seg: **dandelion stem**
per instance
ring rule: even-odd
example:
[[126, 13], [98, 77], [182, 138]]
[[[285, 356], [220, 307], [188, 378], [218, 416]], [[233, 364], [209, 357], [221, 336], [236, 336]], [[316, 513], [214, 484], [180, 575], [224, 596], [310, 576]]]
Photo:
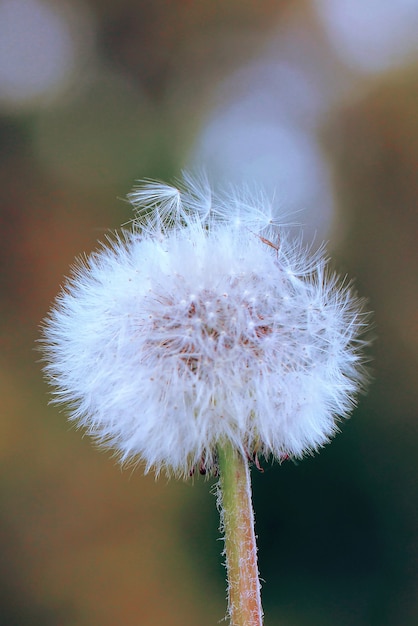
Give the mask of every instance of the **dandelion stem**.
[[228, 612], [231, 626], [262, 626], [262, 611], [258, 570], [257, 563], [257, 552], [254, 528], [254, 518], [251, 495], [250, 473], [247, 459], [228, 442], [218, 447], [220, 478], [218, 488], [218, 495], [221, 514], [221, 527], [224, 533], [226, 562], [228, 583]]

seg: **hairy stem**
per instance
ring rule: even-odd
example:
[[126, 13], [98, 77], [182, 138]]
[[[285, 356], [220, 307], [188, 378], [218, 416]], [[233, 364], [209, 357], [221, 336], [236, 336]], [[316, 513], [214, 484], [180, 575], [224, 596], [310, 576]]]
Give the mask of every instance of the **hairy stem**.
[[250, 472], [247, 459], [230, 445], [226, 443], [218, 448], [220, 478], [218, 488], [219, 505], [221, 513], [221, 527], [224, 533], [226, 562], [228, 583], [228, 612], [231, 626], [262, 626], [262, 610], [260, 594], [260, 587], [257, 563], [257, 552], [254, 528], [254, 519], [251, 496]]

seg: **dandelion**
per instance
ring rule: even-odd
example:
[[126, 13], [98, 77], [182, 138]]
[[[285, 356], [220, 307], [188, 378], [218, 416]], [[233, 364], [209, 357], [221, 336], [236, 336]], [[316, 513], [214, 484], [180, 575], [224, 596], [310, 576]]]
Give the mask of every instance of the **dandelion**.
[[233, 624], [262, 624], [247, 459], [260, 463], [258, 457], [299, 458], [322, 447], [337, 432], [339, 419], [349, 415], [365, 382], [363, 332], [367, 322], [364, 306], [351, 287], [328, 269], [322, 248], [313, 255], [299, 242], [292, 241], [273, 213], [269, 202], [260, 194], [254, 198], [242, 193], [213, 194], [208, 184], [187, 178], [179, 188], [156, 182], [142, 182], [129, 196], [137, 214], [130, 227], [75, 268], [45, 323], [43, 333], [45, 371], [55, 389], [54, 401], [68, 404], [71, 417], [100, 443], [115, 450], [122, 462], [142, 462], [146, 471], [186, 477], [195, 471], [220, 475], [222, 510], [229, 581], [229, 613]]

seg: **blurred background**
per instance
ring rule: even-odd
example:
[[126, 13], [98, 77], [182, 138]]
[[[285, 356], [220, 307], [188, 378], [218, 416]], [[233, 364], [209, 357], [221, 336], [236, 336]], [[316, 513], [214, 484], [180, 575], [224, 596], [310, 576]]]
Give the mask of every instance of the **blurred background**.
[[90, 252], [108, 232], [131, 219], [131, 209], [124, 199], [137, 178], [151, 177], [170, 181], [185, 169], [205, 169], [215, 185], [244, 182], [263, 186], [290, 223], [299, 225], [307, 241], [327, 241], [336, 269], [353, 277], [375, 313], [375, 342], [372, 349], [374, 383], [334, 442], [318, 455], [297, 464], [266, 465], [264, 474], [252, 471], [266, 626], [412, 626], [418, 622], [416, 485], [418, 313], [417, 265], [418, 131], [418, 3], [414, 0], [278, 0], [199, 0], [0, 0], [0, 256], [1, 260], [0, 381], [2, 407], [0, 450], [0, 624], [6, 626], [212, 626], [225, 615], [225, 589], [213, 481], [172, 482], [124, 470], [67, 424], [65, 414], [50, 406], [36, 348], [39, 326], [75, 256]]

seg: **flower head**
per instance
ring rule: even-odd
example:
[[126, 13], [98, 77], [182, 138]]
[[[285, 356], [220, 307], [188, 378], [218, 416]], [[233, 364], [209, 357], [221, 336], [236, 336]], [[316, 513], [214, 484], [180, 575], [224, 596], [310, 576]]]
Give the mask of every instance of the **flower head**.
[[72, 418], [101, 443], [115, 448], [122, 461], [142, 460], [146, 468], [187, 476], [193, 467], [203, 462], [209, 472], [216, 463], [216, 444], [227, 440], [244, 454], [300, 457], [324, 445], [337, 430], [337, 419], [348, 415], [364, 380], [362, 335], [366, 321], [362, 301], [334, 274], [329, 272], [321, 250], [312, 256], [300, 243], [291, 242], [276, 220], [266, 199], [235, 195], [215, 196], [206, 183], [186, 179], [186, 186], [177, 188], [154, 182], [143, 182], [130, 195], [137, 214], [131, 228], [76, 267], [45, 323], [43, 339], [47, 375], [55, 388], [55, 401], [69, 403]]

